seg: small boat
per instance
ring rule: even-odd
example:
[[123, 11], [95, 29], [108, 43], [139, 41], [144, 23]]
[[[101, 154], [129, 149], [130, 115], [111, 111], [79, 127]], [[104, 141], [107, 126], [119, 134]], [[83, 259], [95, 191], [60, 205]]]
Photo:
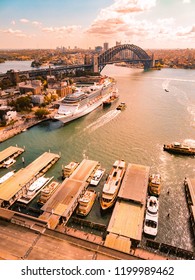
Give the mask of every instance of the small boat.
[[14, 158], [9, 158], [8, 160], [4, 161], [3, 166], [4, 168], [8, 168], [13, 165], [16, 161]]
[[10, 177], [14, 175], [15, 170], [13, 171], [11, 171], [7, 173], [3, 176], [0, 178], [0, 184], [4, 182], [10, 178]]
[[100, 166], [97, 170], [96, 168], [95, 174], [94, 172], [92, 179], [90, 180], [90, 184], [96, 186], [97, 186], [103, 176], [105, 172], [105, 169], [102, 169]]
[[62, 178], [64, 179], [70, 177], [70, 176], [78, 166], [79, 164], [79, 162], [71, 161], [73, 162], [71, 162], [63, 168], [62, 169]]
[[116, 110], [124, 110], [126, 108], [126, 104], [123, 102], [122, 102], [117, 106]]
[[76, 210], [76, 214], [80, 216], [87, 216], [89, 212], [90, 212], [95, 201], [97, 195], [95, 191], [91, 189], [87, 190], [86, 190], [84, 194], [78, 201], [78, 206]]
[[52, 195], [58, 187], [59, 185], [59, 183], [55, 181], [52, 181], [50, 184], [45, 186], [41, 191], [40, 197], [38, 201], [37, 202], [37, 203], [42, 205], [48, 201], [48, 200]]
[[160, 174], [153, 174], [149, 176], [149, 183], [148, 185], [149, 189], [149, 193], [150, 195], [159, 196], [161, 188], [161, 178]]
[[169, 90], [167, 89], [164, 90], [167, 92], [169, 92]]
[[189, 145], [182, 144], [178, 142], [174, 142], [176, 143], [165, 145], [163, 146], [163, 150], [171, 153], [179, 154], [183, 155], [187, 155], [192, 156], [190, 155], [195, 155], [195, 148], [191, 147], [187, 146]]
[[50, 178], [42, 176], [43, 177], [40, 177], [32, 183], [28, 189], [26, 194], [25, 194], [20, 198], [17, 200], [20, 202], [27, 204], [40, 192], [42, 188], [46, 186], [53, 178], [53, 177]]
[[109, 106], [115, 101], [119, 98], [118, 89], [114, 89], [116, 90], [113, 90], [109, 98], [103, 102], [103, 107], [108, 107]]
[[107, 210], [107, 209], [112, 207], [114, 204], [116, 200], [122, 181], [123, 178], [126, 170], [126, 163], [123, 161], [125, 160], [117, 160], [113, 165], [113, 166], [107, 179], [105, 184], [104, 185], [100, 199], [101, 210]]
[[154, 196], [150, 196], [147, 201], [147, 206], [145, 218], [144, 225], [144, 233], [148, 236], [154, 237], [157, 235], [158, 227], [158, 211], [159, 203], [157, 197]]

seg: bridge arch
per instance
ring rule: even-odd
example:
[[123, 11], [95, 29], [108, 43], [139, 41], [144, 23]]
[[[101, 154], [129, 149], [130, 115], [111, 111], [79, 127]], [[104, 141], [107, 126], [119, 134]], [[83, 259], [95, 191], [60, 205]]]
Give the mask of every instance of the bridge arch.
[[98, 56], [98, 64], [101, 72], [101, 70], [107, 65], [105, 64], [111, 63], [114, 56], [124, 50], [129, 50], [131, 51], [138, 57], [139, 61], [143, 63], [144, 65], [144, 69], [149, 69], [152, 65], [152, 57], [151, 57], [141, 48], [133, 44], [125, 44], [121, 45], [115, 46], [107, 50], [103, 53]]

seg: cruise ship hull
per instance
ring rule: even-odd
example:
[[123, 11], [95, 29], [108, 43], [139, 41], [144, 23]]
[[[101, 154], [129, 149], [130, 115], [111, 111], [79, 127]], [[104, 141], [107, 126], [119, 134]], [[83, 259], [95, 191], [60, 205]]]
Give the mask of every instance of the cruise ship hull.
[[[63, 113], [59, 113], [54, 116], [54, 119], [58, 120], [64, 123], [64, 124], [72, 121], [79, 118], [84, 116], [88, 114], [103, 104], [103, 102], [107, 100], [110, 94], [111, 84], [106, 87], [106, 88], [101, 90], [99, 96], [97, 97], [93, 100], [86, 102], [86, 104], [80, 108], [76, 109], [73, 113], [66, 113], [65, 111], [63, 115]], [[63, 106], [62, 104], [59, 106]]]

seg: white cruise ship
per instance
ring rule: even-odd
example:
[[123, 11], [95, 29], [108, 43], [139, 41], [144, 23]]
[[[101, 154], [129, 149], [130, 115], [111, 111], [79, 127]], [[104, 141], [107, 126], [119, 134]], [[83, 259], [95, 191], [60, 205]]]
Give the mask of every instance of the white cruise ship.
[[109, 96], [112, 89], [112, 86], [113, 82], [108, 78], [104, 78], [106, 79], [102, 79], [100, 83], [94, 84], [90, 86], [88, 84], [87, 86], [83, 84], [82, 86], [76, 88], [75, 92], [66, 96], [61, 102], [59, 107], [58, 112], [54, 117], [54, 119], [58, 120], [64, 123], [66, 123], [78, 118], [79, 118], [91, 112], [101, 105], [104, 101], [108, 99]]

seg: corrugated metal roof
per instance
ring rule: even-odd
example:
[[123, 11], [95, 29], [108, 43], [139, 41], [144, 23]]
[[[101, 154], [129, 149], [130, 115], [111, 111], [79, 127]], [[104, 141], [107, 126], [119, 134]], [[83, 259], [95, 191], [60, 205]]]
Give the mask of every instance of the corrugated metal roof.
[[121, 198], [134, 201], [143, 204], [145, 204], [146, 197], [148, 185], [149, 172], [150, 168], [147, 166], [140, 165], [134, 164], [128, 164], [126, 172], [121, 186], [119, 192], [118, 197]]
[[128, 201], [117, 201], [111, 218], [108, 226], [107, 231], [111, 233], [114, 233], [120, 236], [128, 237], [128, 238], [140, 241], [142, 236], [143, 223], [145, 207], [139, 204], [136, 204], [132, 202]]

